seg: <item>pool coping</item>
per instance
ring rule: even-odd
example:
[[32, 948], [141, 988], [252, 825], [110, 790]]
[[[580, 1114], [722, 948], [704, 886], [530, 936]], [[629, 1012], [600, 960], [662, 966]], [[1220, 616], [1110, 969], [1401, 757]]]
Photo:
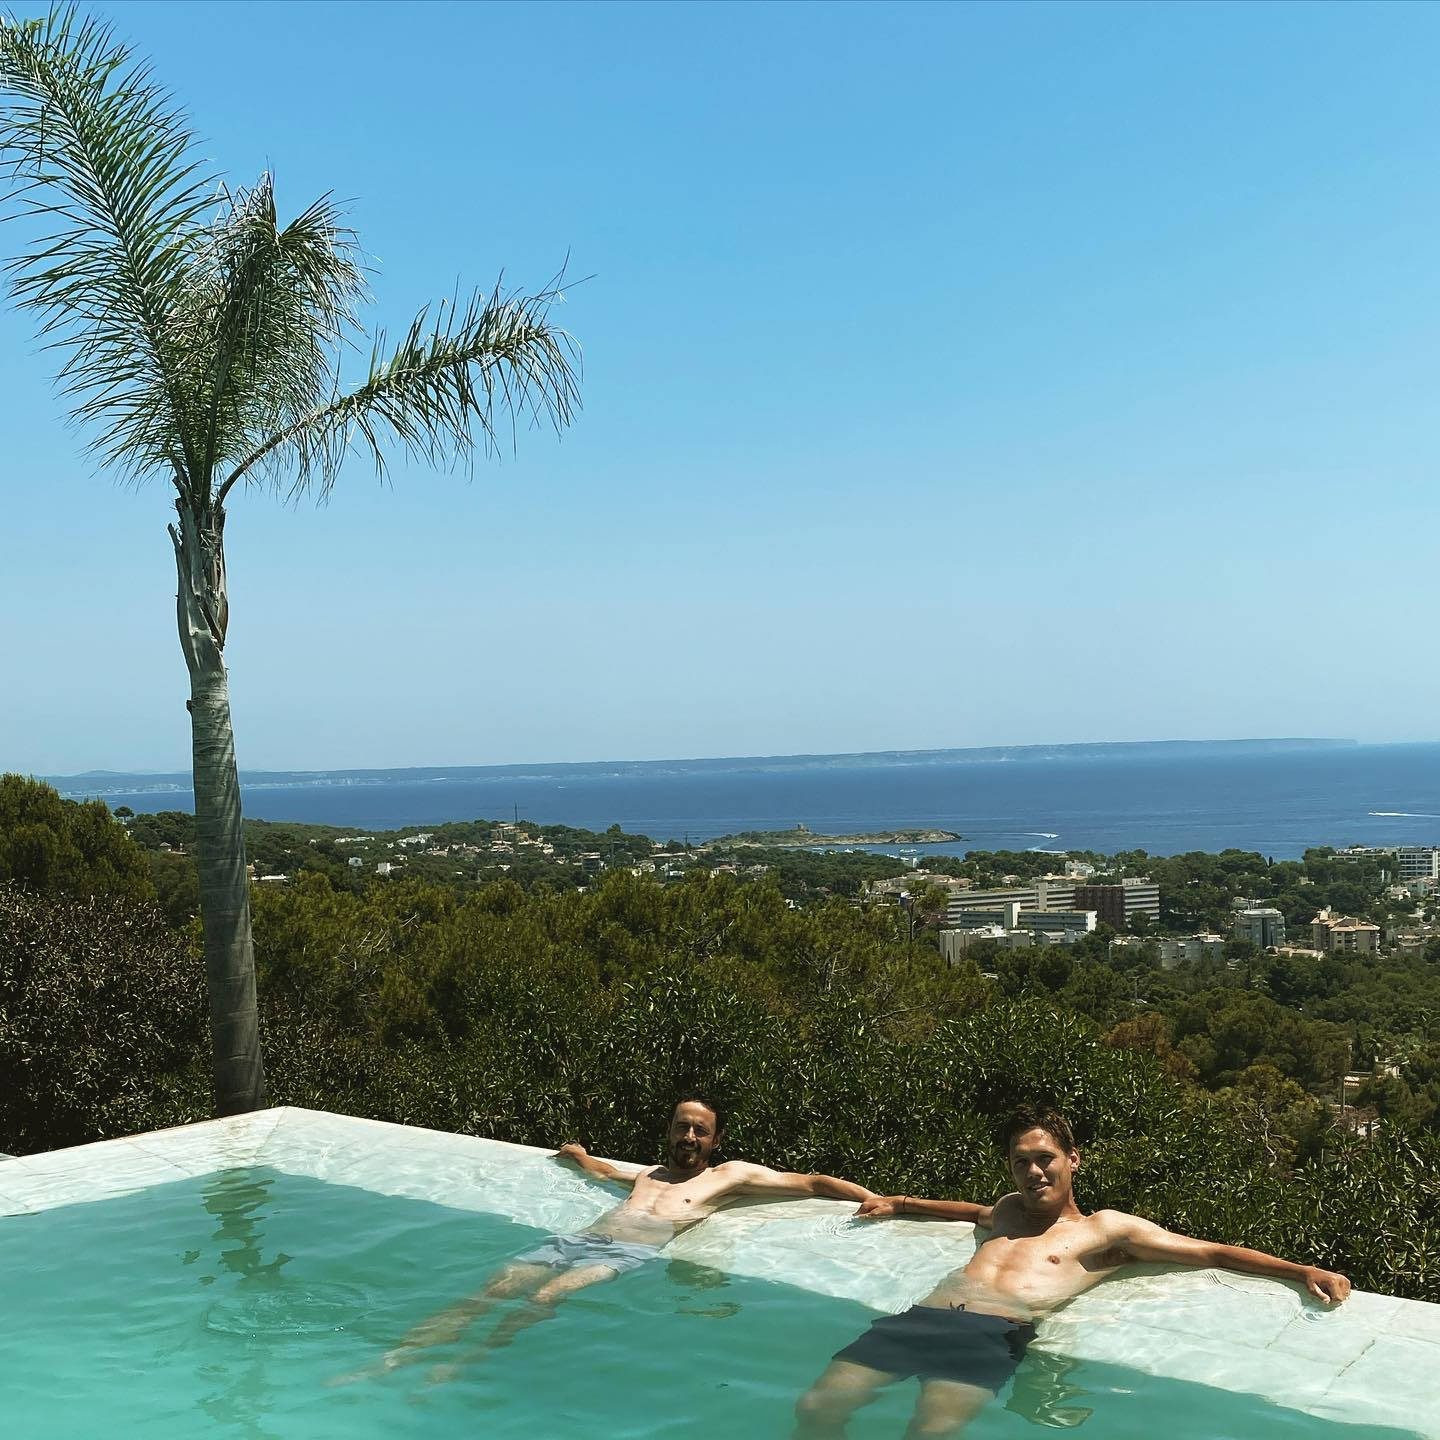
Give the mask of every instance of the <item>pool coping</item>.
[[[1034, 1348], [1177, 1379], [1260, 1395], [1279, 1405], [1330, 1420], [1392, 1426], [1427, 1440], [1440, 1438], [1440, 1306], [1358, 1291], [1332, 1312], [1303, 1296], [1297, 1286], [1224, 1272], [1145, 1267], [1102, 1284], [1044, 1322]], [[102, 1200], [183, 1179], [251, 1165], [465, 1210], [498, 1214], [539, 1229], [581, 1229], [614, 1202], [614, 1194], [535, 1147], [293, 1107], [276, 1108], [0, 1161], [0, 1218], [17, 1217], [60, 1206]], [[890, 1312], [905, 1309], [974, 1252], [973, 1227], [956, 1222], [915, 1221], [853, 1222], [850, 1203], [808, 1199], [743, 1203], [720, 1212], [667, 1246], [669, 1259], [776, 1281]]]

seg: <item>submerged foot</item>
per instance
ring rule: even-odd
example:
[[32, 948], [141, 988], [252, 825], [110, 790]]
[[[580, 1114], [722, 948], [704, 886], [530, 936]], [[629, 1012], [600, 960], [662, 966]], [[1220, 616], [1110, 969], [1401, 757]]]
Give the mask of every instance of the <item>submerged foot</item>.
[[334, 1376], [324, 1382], [327, 1388], [333, 1388], [379, 1377], [397, 1368], [407, 1362], [402, 1351], [389, 1351], [379, 1360], [357, 1370]]
[[476, 1347], [451, 1360], [438, 1363], [430, 1368], [426, 1376], [427, 1385], [435, 1385], [451, 1383], [481, 1360], [488, 1352], [489, 1347]]

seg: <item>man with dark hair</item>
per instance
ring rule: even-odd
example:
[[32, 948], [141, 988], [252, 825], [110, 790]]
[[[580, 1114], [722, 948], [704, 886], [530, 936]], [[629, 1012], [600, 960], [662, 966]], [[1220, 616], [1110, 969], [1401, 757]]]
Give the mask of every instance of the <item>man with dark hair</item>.
[[1074, 1202], [1073, 1179], [1082, 1162], [1069, 1123], [1054, 1110], [1019, 1110], [1004, 1130], [1009, 1166], [1016, 1190], [990, 1205], [902, 1196], [878, 1197], [861, 1203], [858, 1214], [876, 1218], [899, 1216], [969, 1222], [977, 1228], [978, 1247], [967, 1265], [946, 1277], [928, 1296], [903, 1314], [879, 1317], [862, 1337], [841, 1351], [798, 1404], [799, 1436], [843, 1436], [848, 1418], [886, 1385], [913, 1375], [922, 1383], [910, 1433], [928, 1436], [953, 1435], [1002, 1388], [1018, 1366], [1042, 1317], [1130, 1262], [1146, 1261], [1221, 1268], [1298, 1282], [1324, 1304], [1345, 1299], [1351, 1287], [1345, 1276], [1239, 1247], [1206, 1242], [1175, 1234], [1139, 1217], [1108, 1209], [1085, 1215]]
[[1075, 1136], [1068, 1120], [1056, 1108], [1040, 1105], [1023, 1105], [1018, 1107], [1008, 1116], [1002, 1133], [1003, 1147], [1008, 1152], [1012, 1141], [1017, 1135], [1033, 1129], [1045, 1130], [1067, 1153], [1077, 1151]]
[[432, 1346], [455, 1342], [472, 1323], [501, 1301], [525, 1302], [506, 1314], [481, 1344], [454, 1363], [431, 1372], [434, 1379], [448, 1379], [470, 1358], [510, 1343], [523, 1329], [554, 1316], [557, 1306], [580, 1290], [612, 1280], [658, 1257], [671, 1239], [740, 1197], [798, 1198], [816, 1196], [866, 1202], [877, 1198], [865, 1187], [826, 1175], [779, 1172], [761, 1165], [734, 1160], [711, 1164], [724, 1135], [723, 1112], [717, 1103], [690, 1091], [673, 1107], [667, 1130], [667, 1163], [658, 1166], [622, 1168], [591, 1156], [581, 1144], [565, 1143], [554, 1158], [575, 1164], [593, 1178], [629, 1188], [629, 1197], [576, 1234], [552, 1235], [543, 1244], [507, 1263], [480, 1291], [417, 1326], [375, 1366], [343, 1379], [356, 1379], [413, 1362]]

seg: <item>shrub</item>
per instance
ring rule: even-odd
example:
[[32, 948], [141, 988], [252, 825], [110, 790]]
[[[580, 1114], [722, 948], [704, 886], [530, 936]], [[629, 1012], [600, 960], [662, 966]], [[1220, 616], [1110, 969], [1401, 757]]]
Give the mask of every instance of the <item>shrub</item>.
[[50, 785], [14, 774], [0, 775], [0, 883], [11, 882], [40, 894], [83, 896], [111, 893], [136, 899], [154, 899], [146, 855], [99, 799], [80, 803], [63, 799]]
[[0, 1125], [0, 1148], [25, 1152], [81, 1143], [203, 1116], [209, 1108], [209, 1083], [205, 1045], [206, 1007], [202, 966], [152, 906], [116, 897], [45, 898], [6, 884], [0, 887]]

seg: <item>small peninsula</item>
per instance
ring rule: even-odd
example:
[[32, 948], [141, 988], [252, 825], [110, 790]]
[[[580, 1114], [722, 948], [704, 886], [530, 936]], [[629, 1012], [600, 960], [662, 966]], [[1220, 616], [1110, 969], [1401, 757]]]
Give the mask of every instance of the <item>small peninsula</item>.
[[808, 848], [848, 845], [896, 844], [905, 845], [940, 844], [963, 841], [963, 835], [936, 828], [898, 829], [864, 833], [837, 835], [816, 832], [801, 823], [788, 829], [772, 831], [748, 831], [718, 838], [701, 848], [752, 846], [778, 848]]

